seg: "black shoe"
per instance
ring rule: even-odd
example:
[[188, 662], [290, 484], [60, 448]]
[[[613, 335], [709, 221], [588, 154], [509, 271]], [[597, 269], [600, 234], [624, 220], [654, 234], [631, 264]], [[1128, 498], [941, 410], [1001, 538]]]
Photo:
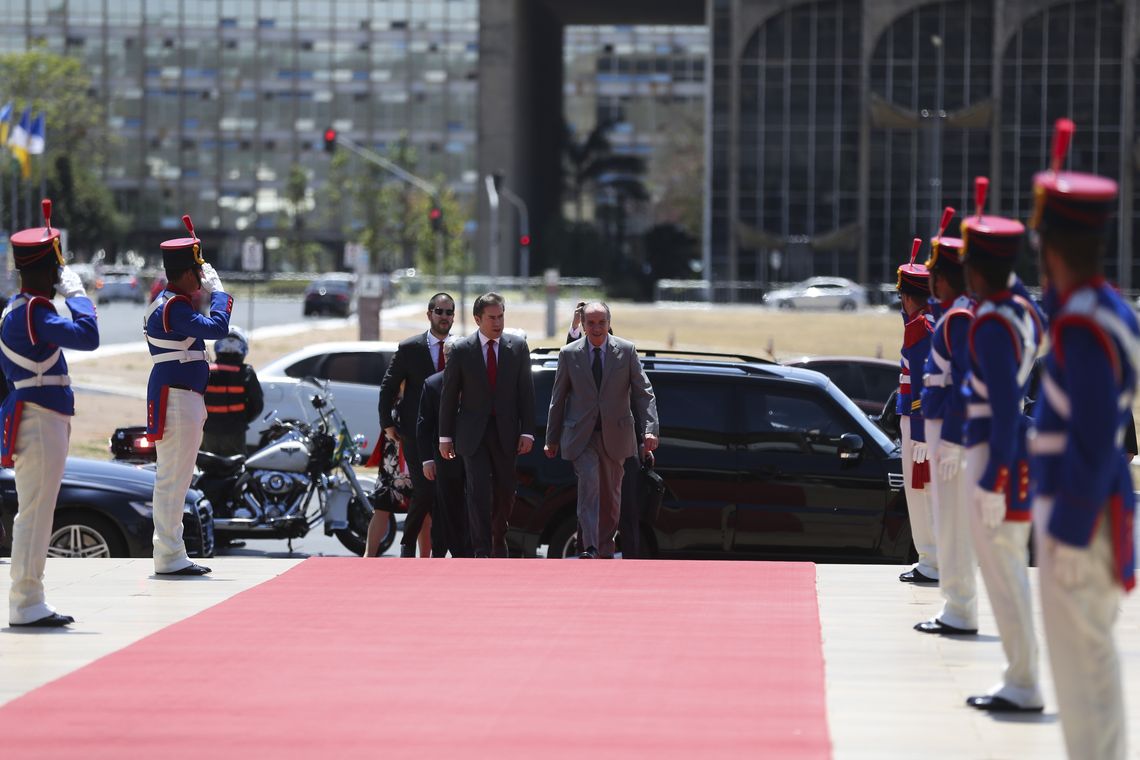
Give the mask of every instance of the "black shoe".
[[591, 546], [584, 551], [579, 555], [579, 559], [598, 559], [599, 557], [598, 551], [595, 547]]
[[1002, 697], [986, 695], [987, 696], [974, 696], [967, 698], [966, 704], [977, 709], [990, 712], [1011, 712], [1038, 713], [1043, 711], [1043, 706], [1031, 707], [1024, 707]]
[[473, 554], [474, 558], [490, 558], [488, 554], [484, 552], [478, 552], [478, 551]]
[[56, 613], [52, 614], [34, 621], [27, 623], [10, 623], [10, 627], [30, 627], [53, 628], [62, 627], [75, 622], [73, 616], [63, 615]]
[[913, 628], [918, 631], [929, 634], [950, 635], [977, 635], [978, 629], [965, 629], [952, 626], [944, 623], [937, 619], [934, 619], [918, 623]]
[[400, 558], [416, 558], [416, 547], [414, 544], [410, 546], [406, 545], [402, 545], [400, 551]]
[[156, 572], [156, 575], [165, 576], [203, 576], [211, 572], [211, 568], [192, 563], [193, 564], [175, 571], [165, 572]]
[[931, 578], [923, 574], [916, 568], [898, 575], [900, 582], [922, 584], [938, 584], [938, 579]]

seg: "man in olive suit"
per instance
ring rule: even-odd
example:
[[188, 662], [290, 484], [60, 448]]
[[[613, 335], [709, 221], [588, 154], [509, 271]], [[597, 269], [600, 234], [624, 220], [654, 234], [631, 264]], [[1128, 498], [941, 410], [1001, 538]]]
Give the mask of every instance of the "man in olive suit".
[[[605, 303], [586, 303], [583, 315], [586, 336], [566, 345], [560, 350], [549, 412], [544, 451], [551, 459], [561, 451], [563, 458], [572, 462], [578, 478], [577, 508], [583, 549], [581, 559], [612, 558], [615, 550], [614, 535], [619, 520], [624, 461], [638, 452], [638, 439], [643, 433], [645, 450], [650, 453], [657, 447], [658, 419], [654, 394], [632, 343], [609, 334], [611, 312]], [[635, 430], [639, 419], [645, 430]]]

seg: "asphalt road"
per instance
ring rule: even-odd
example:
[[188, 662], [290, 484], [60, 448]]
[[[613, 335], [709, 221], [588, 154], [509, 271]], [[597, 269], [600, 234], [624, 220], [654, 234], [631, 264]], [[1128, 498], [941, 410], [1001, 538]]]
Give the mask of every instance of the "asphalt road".
[[[324, 536], [323, 527], [319, 525], [304, 537], [292, 542], [291, 553], [289, 541], [274, 539], [249, 540], [244, 547], [226, 548], [217, 548], [216, 554], [222, 556], [238, 556], [284, 558], [302, 558], [312, 556], [358, 556], [348, 550], [333, 536]], [[398, 557], [400, 544], [403, 536], [403, 515], [397, 515], [398, 532], [392, 546], [384, 556], [389, 557]]]

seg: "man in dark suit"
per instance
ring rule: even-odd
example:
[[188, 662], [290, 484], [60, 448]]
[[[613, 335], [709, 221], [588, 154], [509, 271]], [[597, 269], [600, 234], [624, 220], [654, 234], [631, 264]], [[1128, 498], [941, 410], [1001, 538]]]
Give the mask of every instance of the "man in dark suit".
[[439, 417], [440, 453], [444, 459], [463, 458], [466, 478], [467, 518], [474, 557], [507, 557], [505, 534], [516, 488], [516, 457], [532, 449], [535, 418], [534, 390], [528, 346], [524, 338], [504, 333], [505, 303], [501, 294], [491, 292], [477, 298], [472, 309], [478, 332], [457, 342], [445, 369]]
[[424, 521], [432, 514], [436, 486], [424, 477], [422, 462], [431, 455], [422, 456], [416, 442], [416, 424], [423, 385], [428, 376], [443, 369], [445, 361], [443, 342], [448, 336], [454, 321], [455, 301], [447, 293], [436, 293], [429, 301], [427, 312], [429, 330], [400, 342], [381, 384], [379, 398], [379, 414], [381, 427], [388, 438], [401, 441], [413, 484], [414, 492], [405, 524], [400, 557], [415, 557], [418, 538]]
[[[439, 409], [442, 392], [444, 372], [440, 371], [430, 376], [425, 382], [421, 396], [416, 431], [418, 448], [424, 458], [422, 465], [425, 478], [435, 483], [435, 498], [431, 530], [433, 550], [440, 557], [450, 550], [452, 557], [471, 557], [470, 541], [468, 536], [464, 487], [464, 471], [461, 459], [444, 460], [439, 451]], [[456, 338], [449, 338], [444, 345], [445, 355], [449, 355]]]

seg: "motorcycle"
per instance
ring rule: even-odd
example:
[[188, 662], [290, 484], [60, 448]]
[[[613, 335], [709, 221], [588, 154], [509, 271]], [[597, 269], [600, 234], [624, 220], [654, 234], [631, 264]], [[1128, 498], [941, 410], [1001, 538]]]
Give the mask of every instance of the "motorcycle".
[[[314, 378], [305, 378], [297, 387], [314, 386], [309, 401], [317, 416], [312, 422], [275, 419], [262, 437], [262, 445], [252, 455], [224, 457], [200, 450], [196, 462], [198, 470], [192, 485], [206, 495], [214, 508], [216, 537], [221, 541], [265, 538], [289, 540], [300, 539], [321, 522], [326, 535], [334, 535], [344, 547], [360, 556], [364, 554], [368, 526], [373, 512], [375, 477], [357, 477], [352, 465], [364, 463], [364, 436], [352, 436], [327, 387]], [[135, 429], [119, 429], [112, 438], [112, 450], [117, 458], [137, 461], [148, 454], [145, 439], [126, 431]], [[396, 518], [390, 513], [386, 534], [380, 545], [381, 554], [392, 545], [396, 531]]]

